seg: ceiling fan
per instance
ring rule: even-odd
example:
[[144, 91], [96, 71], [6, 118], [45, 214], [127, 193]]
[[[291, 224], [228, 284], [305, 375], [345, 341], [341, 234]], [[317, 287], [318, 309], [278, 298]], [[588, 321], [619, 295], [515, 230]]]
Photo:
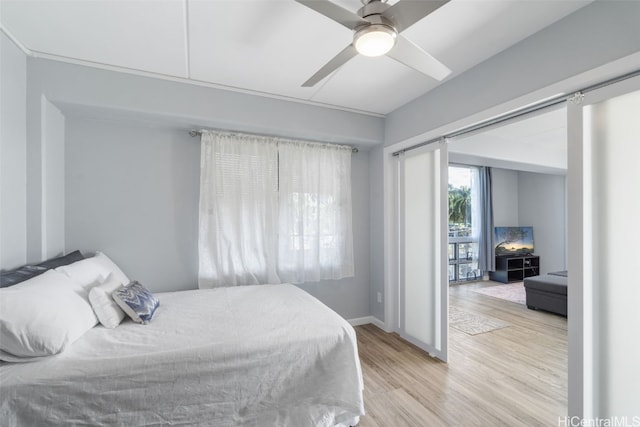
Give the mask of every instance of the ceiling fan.
[[377, 56], [386, 55], [403, 64], [437, 80], [441, 80], [451, 73], [450, 69], [415, 44], [398, 34], [451, 0], [402, 0], [391, 6], [387, 4], [387, 0], [361, 0], [364, 6], [354, 13], [328, 0], [294, 0], [354, 31], [353, 42], [339, 53], [310, 78], [301, 85], [305, 87], [312, 87], [358, 54], [369, 56]]

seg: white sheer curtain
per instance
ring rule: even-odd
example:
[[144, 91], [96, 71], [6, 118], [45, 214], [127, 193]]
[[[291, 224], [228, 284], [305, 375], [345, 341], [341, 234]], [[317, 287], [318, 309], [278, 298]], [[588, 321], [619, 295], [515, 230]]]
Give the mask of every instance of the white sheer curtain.
[[284, 282], [297, 283], [347, 277], [354, 275], [351, 215], [351, 148], [327, 144], [319, 144], [250, 135], [215, 132], [204, 132], [202, 136], [199, 238], [199, 284], [200, 288]]
[[199, 288], [268, 283], [279, 283], [276, 270], [277, 232], [277, 194], [278, 170], [277, 145], [272, 138], [236, 134], [204, 132], [202, 136], [201, 149], [200, 205], [199, 234]]
[[286, 282], [299, 283], [324, 279], [338, 279], [354, 275], [352, 232], [351, 181], [351, 148], [342, 146], [288, 142], [280, 143], [279, 230], [278, 270], [281, 279]]

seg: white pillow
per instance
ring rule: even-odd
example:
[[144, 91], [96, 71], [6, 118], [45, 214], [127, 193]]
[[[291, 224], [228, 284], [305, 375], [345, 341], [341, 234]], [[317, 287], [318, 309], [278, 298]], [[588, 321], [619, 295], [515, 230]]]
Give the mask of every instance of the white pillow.
[[82, 285], [88, 294], [90, 287], [94, 286], [98, 283], [102, 283], [108, 278], [109, 274], [113, 274], [114, 279], [125, 285], [129, 283], [129, 280], [119, 267], [102, 252], [97, 252], [94, 257], [84, 259], [68, 265], [56, 268], [56, 270], [65, 274]]
[[92, 288], [89, 293], [89, 300], [94, 311], [98, 319], [103, 326], [107, 328], [115, 328], [121, 323], [125, 316], [125, 314], [114, 300], [111, 295], [115, 290], [122, 286], [122, 283], [116, 280], [112, 272], [103, 283]]
[[0, 289], [0, 360], [12, 362], [22, 362], [59, 353], [86, 332], [97, 324], [97, 319], [80, 285], [75, 281], [55, 270], [49, 270], [44, 273], [14, 286]]

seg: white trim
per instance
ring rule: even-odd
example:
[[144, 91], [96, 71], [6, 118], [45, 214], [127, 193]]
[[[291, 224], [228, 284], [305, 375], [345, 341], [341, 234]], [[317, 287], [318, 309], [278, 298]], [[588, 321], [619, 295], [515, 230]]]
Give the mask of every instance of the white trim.
[[[582, 107], [567, 101], [567, 135], [568, 157], [567, 194], [566, 201], [569, 221], [567, 233], [568, 237], [567, 264], [570, 275], [568, 283], [572, 290], [568, 294], [568, 345], [569, 361], [567, 369], [568, 377], [568, 393], [571, 397], [568, 401], [568, 416], [591, 417], [590, 403], [592, 394], [592, 386], [584, 383], [585, 373], [589, 370], [585, 365], [585, 358], [590, 358], [590, 352], [583, 352], [585, 348], [585, 340], [589, 341], [591, 326], [590, 319], [585, 317], [587, 311], [591, 317], [590, 307], [585, 303], [589, 298], [591, 287], [591, 276], [587, 275], [588, 283], [584, 282], [583, 267], [584, 253], [591, 251], [583, 246], [590, 243], [590, 233], [585, 228], [590, 222], [591, 209], [586, 209], [585, 198], [590, 193], [582, 191], [585, 186], [589, 187], [590, 182], [582, 182], [586, 172], [590, 174], [590, 166], [584, 163], [591, 160], [589, 146], [583, 146]], [[578, 352], [583, 357], [574, 357]], [[570, 286], [574, 283], [581, 284], [578, 286]], [[581, 322], [575, 321], [582, 318]]]
[[373, 316], [367, 316], [363, 317], [357, 318], [347, 320], [351, 326], [359, 326], [368, 324], [372, 324], [377, 327], [384, 330], [384, 323], [375, 317]]
[[439, 268], [440, 272], [440, 283], [436, 283], [436, 287], [440, 304], [437, 311], [436, 317], [440, 313], [440, 326], [439, 330], [440, 338], [440, 351], [433, 355], [445, 363], [448, 361], [449, 341], [449, 291], [448, 268], [449, 263], [448, 256], [448, 165], [449, 161], [448, 154], [448, 144], [445, 139], [440, 145], [441, 147], [439, 151], [440, 159], [440, 173], [439, 175], [440, 185], [437, 189], [440, 193], [440, 209], [439, 213], [440, 231], [440, 264]]
[[383, 151], [383, 200], [384, 204], [383, 219], [384, 226], [383, 230], [384, 244], [384, 282], [383, 286], [384, 292], [384, 330], [388, 332], [394, 331], [397, 332], [399, 328], [397, 304], [399, 297], [396, 292], [399, 281], [399, 254], [397, 250], [398, 246], [398, 206], [399, 202], [397, 192], [397, 187], [399, 171], [396, 159], [392, 154], [395, 150], [391, 147], [387, 147]]
[[373, 316], [369, 316], [372, 318], [371, 324], [372, 324], [377, 327], [388, 333], [392, 332], [387, 330], [385, 328], [385, 323]]
[[49, 187], [47, 178], [48, 168], [47, 160], [49, 155], [49, 147], [50, 143], [48, 139], [47, 126], [47, 120], [50, 112], [47, 106], [48, 100], [43, 94], [40, 97], [40, 175], [41, 200], [40, 229], [41, 236], [40, 243], [40, 259], [44, 260], [48, 258], [48, 207], [48, 197]]
[[33, 56], [33, 52], [21, 43], [9, 30], [0, 23], [0, 31], [4, 33], [25, 55], [29, 56]]

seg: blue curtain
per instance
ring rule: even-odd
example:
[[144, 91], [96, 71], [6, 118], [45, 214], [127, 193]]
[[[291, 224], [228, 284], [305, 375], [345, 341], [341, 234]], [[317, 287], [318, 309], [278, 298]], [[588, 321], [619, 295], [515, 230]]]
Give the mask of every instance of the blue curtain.
[[495, 258], [493, 237], [494, 233], [493, 208], [492, 201], [492, 187], [491, 168], [487, 167], [479, 167], [479, 185], [478, 185], [480, 205], [480, 228], [478, 246], [479, 244], [478, 257], [478, 268], [482, 271], [495, 271]]

